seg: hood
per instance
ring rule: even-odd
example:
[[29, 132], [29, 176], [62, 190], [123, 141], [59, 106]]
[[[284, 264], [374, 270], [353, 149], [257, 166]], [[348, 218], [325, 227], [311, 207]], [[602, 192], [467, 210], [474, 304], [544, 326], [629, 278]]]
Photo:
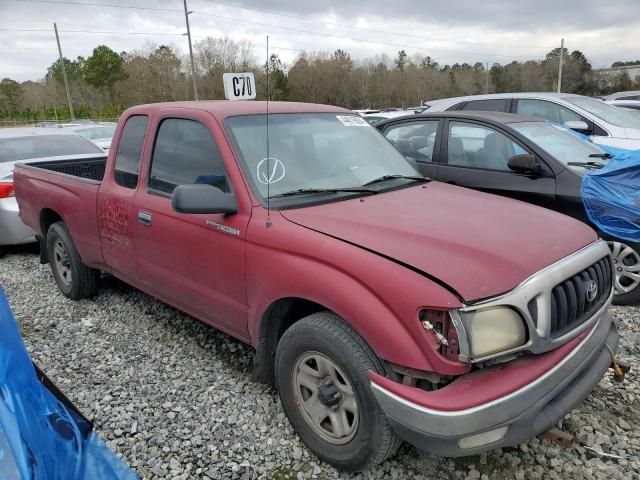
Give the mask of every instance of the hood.
[[465, 301], [472, 301], [497, 295], [513, 289], [534, 273], [591, 243], [597, 239], [594, 231], [583, 223], [555, 212], [521, 202], [433, 181], [427, 184], [356, 199], [310, 207], [281, 211], [282, 215], [289, 221], [362, 247], [408, 265], [447, 284]]

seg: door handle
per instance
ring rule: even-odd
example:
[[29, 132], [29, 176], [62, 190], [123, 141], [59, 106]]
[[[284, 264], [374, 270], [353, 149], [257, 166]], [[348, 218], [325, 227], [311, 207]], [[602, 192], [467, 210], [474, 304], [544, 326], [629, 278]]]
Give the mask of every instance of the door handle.
[[152, 214], [144, 211], [139, 211], [138, 214], [138, 222], [144, 225], [151, 225], [152, 221]]

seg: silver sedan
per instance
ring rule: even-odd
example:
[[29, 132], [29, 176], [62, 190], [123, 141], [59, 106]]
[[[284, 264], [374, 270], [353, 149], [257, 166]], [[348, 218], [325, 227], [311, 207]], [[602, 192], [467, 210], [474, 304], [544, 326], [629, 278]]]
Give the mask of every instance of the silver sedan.
[[36, 241], [35, 232], [24, 224], [19, 217], [13, 182], [13, 171], [16, 163], [39, 161], [64, 160], [70, 157], [104, 155], [104, 151], [85, 138], [70, 131], [36, 128], [8, 128], [0, 130], [0, 246], [24, 244]]

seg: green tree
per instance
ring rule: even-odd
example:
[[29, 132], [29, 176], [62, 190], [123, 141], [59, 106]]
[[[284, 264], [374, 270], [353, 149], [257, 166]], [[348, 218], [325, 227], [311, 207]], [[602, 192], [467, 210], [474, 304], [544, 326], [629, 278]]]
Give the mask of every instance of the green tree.
[[408, 54], [407, 54], [405, 50], [400, 50], [395, 60], [394, 61], [395, 66], [397, 70], [404, 71], [405, 68], [409, 62]]
[[[70, 60], [65, 57], [63, 59], [67, 77], [70, 82], [78, 80], [82, 80], [82, 71], [85, 61], [83, 57], [79, 56], [76, 60]], [[60, 60], [58, 59], [49, 66], [47, 70], [46, 78], [50, 78], [63, 85], [64, 80]]]
[[124, 68], [124, 61], [122, 56], [105, 45], [100, 45], [94, 49], [92, 55], [86, 59], [82, 70], [84, 80], [91, 85], [99, 89], [104, 89], [108, 91], [111, 103], [113, 103], [113, 87], [116, 82], [127, 79], [128, 75]]
[[15, 116], [20, 108], [22, 97], [22, 88], [18, 82], [9, 78], [3, 78], [0, 82], [0, 104], [5, 112], [11, 116]]
[[289, 93], [288, 78], [286, 73], [284, 70], [284, 66], [281, 60], [276, 54], [271, 54], [269, 61], [269, 66], [270, 96], [270, 100], [286, 100]]

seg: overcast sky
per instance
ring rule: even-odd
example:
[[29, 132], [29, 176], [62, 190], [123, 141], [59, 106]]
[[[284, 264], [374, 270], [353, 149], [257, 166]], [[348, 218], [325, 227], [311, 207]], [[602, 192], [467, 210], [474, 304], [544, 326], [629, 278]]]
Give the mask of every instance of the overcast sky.
[[[188, 0], [193, 41], [209, 36], [227, 36], [236, 40], [246, 39], [254, 43], [256, 58], [265, 57], [265, 37], [269, 34], [271, 49], [289, 64], [302, 49], [310, 51], [344, 49], [357, 59], [385, 53], [393, 57], [401, 48], [411, 54], [429, 55], [442, 64], [460, 62], [507, 63], [513, 60], [540, 59], [564, 37], [566, 48], [582, 50], [595, 68], [608, 66], [614, 61], [640, 58], [640, 0], [539, 0], [533, 1], [499, 0], [402, 0], [390, 1], [360, 0]], [[150, 43], [175, 45], [185, 54], [188, 50], [182, 0], [0, 0], [0, 78], [9, 77], [20, 81], [41, 79], [58, 55], [52, 25], [57, 21], [64, 55], [69, 58], [88, 56], [96, 45], [105, 44], [117, 51], [131, 51]], [[106, 5], [127, 5], [141, 8], [113, 8]]]

